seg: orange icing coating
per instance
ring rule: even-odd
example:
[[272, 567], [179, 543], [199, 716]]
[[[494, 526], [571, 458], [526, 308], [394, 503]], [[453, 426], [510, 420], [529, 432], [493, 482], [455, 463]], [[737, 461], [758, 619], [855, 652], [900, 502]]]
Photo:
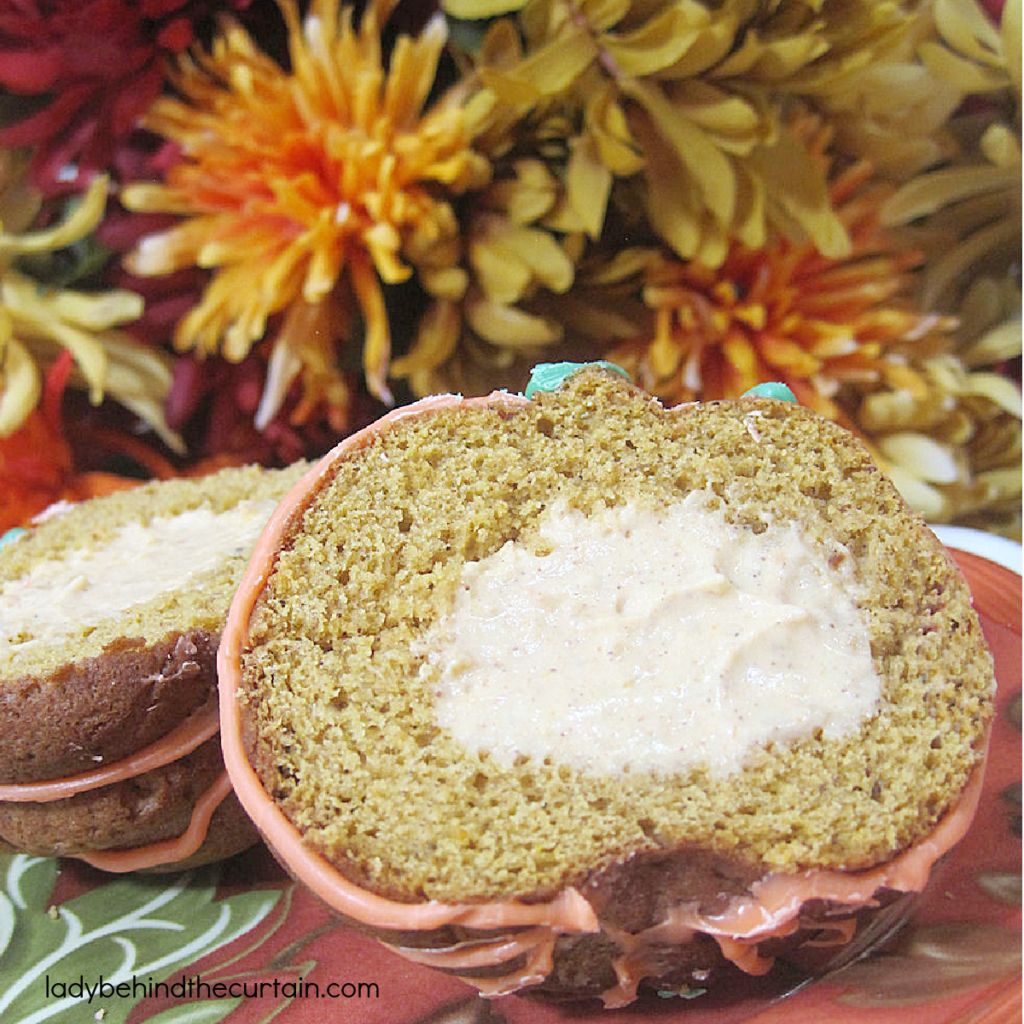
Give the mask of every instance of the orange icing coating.
[[67, 778], [30, 783], [0, 784], [0, 800], [15, 802], [51, 802], [67, 798], [76, 794], [132, 778], [170, 763], [186, 755], [216, 734], [220, 725], [216, 698], [211, 696], [210, 700], [172, 730], [151, 744], [117, 762]]
[[[187, 755], [216, 734], [219, 728], [219, 712], [216, 697], [212, 696], [205, 704], [163, 737], [117, 762], [69, 778], [33, 783], [0, 785], [0, 801], [45, 803], [62, 800], [80, 793], [126, 780], [171, 763]], [[205, 840], [209, 823], [216, 809], [231, 791], [231, 784], [226, 772], [221, 772], [216, 781], [197, 801], [185, 832], [177, 838], [123, 850], [97, 851], [72, 855], [102, 870], [121, 873], [162, 865], [186, 858], [196, 852]]]
[[[923, 890], [935, 862], [964, 836], [973, 818], [982, 792], [984, 765], [974, 770], [957, 805], [945, 815], [931, 835], [888, 862], [863, 872], [811, 870], [795, 874], [772, 873], [751, 886], [751, 896], [735, 896], [720, 915], [701, 915], [692, 904], [672, 908], [664, 921], [635, 935], [606, 929], [624, 951], [615, 964], [618, 986], [602, 994], [606, 1007], [624, 1006], [635, 998], [637, 986], [646, 973], [646, 953], [655, 946], [684, 942], [697, 932], [713, 936], [724, 956], [747, 974], [762, 975], [772, 968], [773, 959], [761, 956], [756, 947], [759, 941], [793, 934], [800, 926], [799, 914], [805, 903], [821, 899], [848, 907], [851, 911], [870, 905], [876, 892], [883, 889], [914, 893]], [[839, 933], [849, 942], [855, 931], [855, 923]]]
[[444, 949], [428, 949], [388, 946], [408, 960], [450, 972], [507, 963], [525, 954], [524, 964], [518, 969], [504, 973], [498, 977], [481, 977], [468, 979], [482, 994], [493, 997], [512, 993], [525, 986], [539, 984], [552, 970], [556, 933], [550, 927], [538, 926], [506, 937], [479, 943], [464, 943]]
[[222, 772], [211, 786], [197, 801], [185, 832], [176, 838], [142, 846], [121, 850], [98, 851], [73, 855], [78, 859], [82, 860], [101, 870], [118, 873], [123, 873], [175, 862], [187, 858], [197, 851], [205, 839], [210, 821], [218, 806], [231, 792], [231, 783], [226, 772]]
[[760, 976], [769, 972], [774, 963], [774, 959], [770, 957], [764, 957], [759, 954], [755, 942], [722, 935], [715, 935], [714, 937], [723, 955], [731, 962], [748, 974]]
[[[451, 972], [506, 963], [527, 953], [526, 965], [496, 978], [462, 977], [485, 995], [501, 995], [543, 980], [550, 971], [557, 935], [601, 931], [602, 925], [594, 909], [578, 891], [570, 886], [549, 902], [526, 904], [518, 901], [454, 904], [431, 901], [415, 904], [392, 901], [357, 886], [303, 842], [301, 834], [272, 801], [249, 762], [242, 742], [240, 714], [236, 696], [241, 684], [241, 655], [248, 638], [248, 622], [294, 515], [306, 506], [337, 457], [360, 450], [397, 421], [461, 404], [523, 404], [524, 398], [498, 391], [482, 398], [466, 400], [454, 395], [433, 396], [393, 412], [341, 442], [291, 488], [271, 518], [258, 541], [229, 613], [218, 653], [222, 745], [225, 763], [239, 800], [256, 825], [296, 877], [341, 914], [377, 928], [405, 931], [430, 930], [453, 923], [479, 930], [531, 926], [528, 931], [500, 939], [431, 950], [391, 946], [406, 958]], [[757, 953], [760, 940], [794, 933], [799, 927], [799, 913], [806, 902], [820, 899], [848, 905], [851, 910], [870, 904], [879, 888], [916, 892], [924, 887], [933, 863], [962, 837], [971, 823], [981, 791], [983, 766], [973, 773], [960, 800], [929, 837], [885, 864], [858, 874], [827, 870], [769, 875], [752, 886], [750, 896], [735, 897], [722, 914], [702, 916], [692, 904], [673, 908], [662, 923], [633, 935], [606, 926], [605, 930], [624, 949], [614, 966], [619, 984], [601, 996], [607, 1006], [622, 1006], [634, 999], [651, 946], [683, 942], [698, 932], [713, 936], [728, 959], [747, 972], [760, 975], [771, 968], [772, 960]]]
[[846, 918], [840, 920], [822, 923], [823, 929], [827, 928], [833, 934], [814, 939], [808, 939], [803, 944], [808, 947], [828, 947], [845, 945], [851, 941], [857, 931], [857, 921], [853, 918]]

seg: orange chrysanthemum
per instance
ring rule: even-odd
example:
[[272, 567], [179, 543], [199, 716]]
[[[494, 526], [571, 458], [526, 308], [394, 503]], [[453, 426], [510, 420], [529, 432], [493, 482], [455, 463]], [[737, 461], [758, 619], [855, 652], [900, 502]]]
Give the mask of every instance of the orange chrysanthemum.
[[174, 81], [184, 99], [161, 98], [149, 112], [144, 125], [179, 144], [183, 155], [162, 184], [135, 184], [125, 192], [130, 209], [181, 213], [187, 218], [168, 231], [145, 238], [126, 261], [135, 274], [162, 274], [197, 264], [214, 272], [200, 302], [177, 324], [176, 346], [240, 361], [265, 334], [270, 317], [281, 314], [258, 420], [270, 420], [294, 379], [303, 381], [299, 418], [321, 402], [338, 411], [348, 400], [336, 343], [352, 335], [361, 317], [364, 332], [363, 365], [371, 392], [386, 400], [390, 342], [382, 285], [405, 281], [415, 271], [425, 290], [451, 293], [463, 286], [456, 217], [445, 197], [485, 184], [491, 171], [486, 160], [472, 149], [475, 107], [464, 105], [462, 92], [450, 91], [424, 111], [447, 36], [442, 17], [433, 18], [418, 38], [400, 37], [384, 70], [381, 32], [395, 0], [370, 0], [357, 28], [337, 0], [314, 0], [303, 22], [293, 0], [277, 0], [288, 30], [290, 72], [266, 55], [237, 23], [225, 18], [211, 51], [182, 61]]
[[846, 384], [862, 391], [878, 387], [924, 394], [927, 386], [908, 362], [908, 349], [942, 344], [936, 340], [953, 327], [953, 320], [918, 313], [909, 301], [918, 254], [898, 249], [879, 228], [879, 208], [890, 190], [870, 184], [871, 167], [862, 161], [832, 180], [832, 202], [851, 239], [852, 255], [839, 261], [822, 256], [812, 244], [779, 239], [757, 250], [734, 244], [722, 266], [714, 270], [663, 255], [650, 264], [645, 274], [644, 299], [656, 314], [654, 337], [632, 340], [607, 355], [631, 371], [646, 388], [670, 402], [737, 396], [761, 381], [776, 380], [788, 384], [802, 403], [852, 427], [852, 419], [836, 399]]

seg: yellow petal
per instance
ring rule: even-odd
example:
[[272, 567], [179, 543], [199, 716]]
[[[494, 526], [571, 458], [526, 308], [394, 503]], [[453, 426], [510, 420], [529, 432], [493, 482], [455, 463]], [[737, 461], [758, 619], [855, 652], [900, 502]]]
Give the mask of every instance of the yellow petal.
[[533, 277], [531, 270], [516, 250], [483, 233], [479, 233], [469, 241], [468, 257], [477, 284], [492, 301], [511, 305], [523, 296]]
[[1016, 171], [1017, 179], [1011, 186], [1018, 184], [1021, 171], [1022, 157], [1020, 140], [1005, 124], [995, 123], [986, 129], [978, 146], [988, 161], [998, 167]]
[[602, 40], [602, 46], [621, 73], [633, 76], [643, 76], [652, 75], [676, 63], [690, 48], [699, 36], [699, 31], [689, 27], [684, 13], [677, 5], [669, 5], [638, 27], [622, 34], [606, 33]]
[[164, 412], [165, 398], [139, 397], [132, 395], [117, 396], [117, 401], [150, 427], [170, 450], [181, 456], [185, 456], [188, 451], [186, 443], [180, 434], [170, 428], [166, 421]]
[[517, 161], [514, 166], [515, 177], [498, 180], [489, 186], [484, 195], [484, 200], [487, 204], [502, 209], [513, 222], [527, 224], [538, 220], [552, 208], [558, 191], [558, 183], [542, 161], [530, 159]]
[[15, 339], [9, 337], [0, 350], [0, 437], [5, 437], [15, 432], [38, 403], [41, 393], [41, 378], [34, 361], [28, 351]]
[[1020, 318], [1004, 321], [985, 332], [973, 342], [958, 352], [967, 367], [986, 366], [1021, 355], [1022, 343], [1022, 326]]
[[93, 294], [63, 290], [52, 294], [48, 299], [48, 306], [55, 316], [80, 327], [92, 330], [100, 330], [137, 319], [143, 313], [144, 301], [137, 293], [124, 290], [114, 290]]
[[399, 36], [392, 53], [388, 77], [385, 87], [384, 107], [392, 121], [398, 128], [408, 128], [413, 124], [435, 82], [438, 59], [447, 41], [447, 26], [443, 14], [438, 11], [433, 14], [420, 34], [415, 40], [407, 36]]
[[[866, 432], [877, 433], [904, 429], [912, 426], [920, 426], [927, 427], [933, 421], [927, 412], [922, 412], [920, 401], [907, 391], [879, 391], [867, 395], [861, 405], [857, 416], [859, 424]], [[942, 405], [941, 399], [936, 393], [934, 404], [937, 408]]]
[[452, 356], [455, 351], [461, 331], [461, 317], [456, 302], [439, 301], [431, 304], [419, 323], [412, 348], [406, 355], [396, 358], [391, 366], [396, 377], [408, 377], [418, 372], [439, 366]]
[[570, 157], [566, 175], [566, 184], [569, 202], [578, 215], [585, 231], [595, 240], [600, 236], [604, 223], [606, 208], [612, 185], [612, 174], [602, 161], [596, 140], [587, 133], [572, 140]]
[[664, 69], [658, 77], [667, 79], [684, 80], [698, 77], [720, 63], [733, 48], [741, 22], [733, 9], [723, 8], [712, 14], [705, 5], [688, 0], [678, 5], [686, 11], [691, 26], [700, 30], [683, 55], [669, 68]]
[[560, 340], [562, 333], [561, 326], [551, 320], [530, 314], [520, 309], [492, 302], [481, 296], [470, 296], [465, 303], [465, 313], [467, 321], [478, 335], [495, 345], [508, 348], [548, 345]]
[[456, 301], [462, 298], [468, 285], [468, 273], [461, 267], [445, 267], [439, 268], [421, 267], [417, 270], [419, 278], [424, 288], [428, 293], [436, 298]]
[[393, 404], [393, 397], [386, 383], [389, 363], [391, 338], [384, 298], [377, 275], [372, 267], [359, 258], [352, 262], [350, 269], [350, 278], [362, 312], [365, 326], [365, 338], [363, 348], [363, 365], [368, 388], [372, 394], [387, 404]]
[[797, 71], [808, 65], [828, 51], [829, 43], [817, 33], [810, 31], [775, 39], [763, 38], [753, 29], [744, 34], [742, 44], [715, 68], [715, 76], [720, 77], [745, 77], [750, 79], [771, 82], [780, 82], [795, 75]]
[[646, 205], [648, 218], [653, 229], [682, 258], [692, 258], [696, 253], [700, 243], [700, 212], [693, 208], [691, 195], [684, 186], [689, 184], [687, 176], [678, 174], [679, 169], [664, 147], [652, 145], [644, 145], [647, 158], [647, 172], [645, 176], [647, 185]]
[[181, 214], [190, 214], [196, 212], [194, 202], [186, 195], [164, 184], [142, 182], [130, 184], [121, 189], [120, 199], [123, 206], [134, 212], [159, 212]]
[[1002, 43], [999, 33], [989, 18], [973, 0], [935, 0], [932, 9], [932, 15], [940, 35], [958, 52], [976, 61], [998, 67], [1003, 64]]
[[736, 209], [732, 229], [737, 239], [751, 249], [757, 249], [764, 245], [767, 237], [765, 209], [766, 194], [764, 184], [760, 178], [750, 174], [744, 165], [740, 164], [736, 167], [737, 194]]
[[877, 440], [878, 447], [886, 458], [912, 472], [914, 476], [929, 483], [947, 484], [956, 481], [960, 474], [953, 452], [946, 446], [925, 435], [911, 432], [904, 432], [890, 435]]
[[972, 395], [986, 398], [1017, 419], [1022, 419], [1022, 404], [1021, 391], [1013, 381], [1001, 374], [976, 372], [969, 375], [966, 393]]
[[823, 174], [815, 165], [808, 152], [787, 132], [782, 132], [774, 145], [758, 147], [748, 158], [750, 167], [764, 180], [770, 201], [778, 204], [809, 236], [821, 254], [837, 260], [849, 255], [851, 247], [846, 231], [831, 205], [828, 187]]
[[63, 222], [49, 229], [17, 235], [0, 233], [0, 254], [15, 255], [48, 251], [63, 248], [82, 238], [94, 229], [101, 219], [105, 207], [109, 178], [100, 174], [93, 181], [79, 203]]
[[604, 260], [596, 270], [587, 271], [585, 275], [585, 284], [600, 285], [621, 282], [641, 273], [659, 257], [658, 250], [644, 247], [631, 247], [616, 251], [610, 258]]
[[977, 475], [977, 482], [996, 498], [1001, 497], [1007, 497], [1011, 499], [1015, 511], [1019, 512], [1020, 498], [1022, 491], [1022, 484], [1021, 471], [1019, 467], [1010, 467], [982, 472]]
[[1022, 33], [1022, 0], [1006, 0], [1001, 17], [1001, 31], [1005, 61], [1019, 102], [1022, 89]]
[[883, 224], [889, 225], [906, 224], [965, 198], [1004, 188], [1015, 183], [1013, 173], [998, 167], [984, 166], [961, 166], [937, 171], [920, 175], [902, 187], [882, 205], [880, 216]]
[[595, 40], [582, 27], [572, 26], [524, 58], [514, 70], [514, 77], [518, 82], [526, 83], [541, 96], [555, 96], [568, 88], [599, 55]]
[[558, 0], [532, 0], [521, 9], [517, 21], [517, 29], [523, 38], [526, 52], [537, 49], [543, 42], [556, 36], [572, 18], [574, 12]]
[[714, 268], [720, 266], [724, 261], [729, 251], [730, 237], [720, 224], [705, 210], [701, 218], [700, 230], [701, 234], [700, 243], [694, 256], [695, 261], [705, 267]]
[[609, 82], [591, 90], [585, 108], [585, 124], [598, 146], [601, 160], [612, 173], [619, 176], [627, 176], [637, 173], [643, 166], [643, 159], [629, 130], [625, 114], [618, 100], [618, 92], [613, 83]]
[[[159, 349], [142, 345], [133, 337], [121, 331], [107, 331], [100, 339], [107, 356], [104, 384], [104, 394], [131, 411], [150, 427], [171, 450], [181, 455], [186, 454], [186, 445], [181, 436], [169, 427], [165, 419], [164, 409], [172, 378], [170, 357]], [[72, 377], [72, 384], [80, 384], [77, 372]]]
[[[56, 320], [45, 319], [42, 315], [37, 317], [32, 326], [38, 337], [49, 339], [70, 350], [86, 381], [90, 401], [96, 405], [102, 403], [104, 390], [108, 360], [107, 354], [97, 337]], [[14, 304], [9, 302], [10, 294], [7, 280], [3, 285], [3, 295], [5, 303], [11, 308]]]
[[265, 380], [259, 403], [253, 421], [257, 430], [264, 430], [278, 413], [290, 387], [301, 371], [302, 363], [286, 335], [279, 335], [274, 342], [268, 362]]
[[519, 261], [529, 269], [531, 275], [553, 291], [563, 292], [572, 284], [574, 268], [571, 260], [552, 235], [546, 231], [523, 225], [518, 225], [497, 216], [479, 217], [474, 228], [474, 234], [501, 253], [506, 254], [510, 261]]
[[719, 145], [728, 144], [731, 152], [747, 152], [757, 143], [765, 141], [770, 129], [762, 125], [769, 115], [760, 111], [749, 101], [744, 98], [730, 94], [705, 82], [692, 81], [680, 83], [671, 90], [672, 101], [685, 108], [686, 116], [711, 136]]
[[925, 66], [937, 77], [952, 84], [965, 93], [985, 93], [1005, 88], [1009, 83], [1009, 78], [1005, 71], [988, 68], [959, 56], [938, 43], [924, 42], [919, 49], [921, 59]]
[[444, 0], [442, 5], [445, 12], [455, 18], [466, 20], [481, 20], [489, 18], [519, 10], [526, 4], [526, 0]]
[[481, 66], [498, 69], [507, 70], [516, 64], [522, 56], [522, 47], [518, 30], [513, 19], [501, 19], [490, 25], [480, 46], [478, 58]]
[[948, 502], [939, 489], [923, 481], [912, 472], [897, 466], [888, 466], [885, 471], [906, 501], [924, 517], [932, 521], [940, 521], [948, 511]]
[[675, 107], [655, 85], [649, 82], [630, 81], [622, 83], [623, 91], [633, 98], [648, 114], [652, 126], [682, 166], [690, 173], [701, 192], [706, 206], [720, 225], [731, 221], [735, 207], [735, 176], [730, 162], [708, 138], [701, 129], [687, 119], [684, 112]]
[[1019, 245], [1020, 227], [1019, 218], [996, 223], [973, 234], [959, 244], [952, 247], [929, 265], [920, 298], [921, 306], [926, 309], [943, 308], [941, 301], [947, 290], [955, 284], [956, 280], [987, 253], [996, 252], [1007, 246]]
[[583, 0], [579, 5], [581, 11], [592, 31], [602, 32], [621, 21], [629, 13], [631, 6], [630, 0]]

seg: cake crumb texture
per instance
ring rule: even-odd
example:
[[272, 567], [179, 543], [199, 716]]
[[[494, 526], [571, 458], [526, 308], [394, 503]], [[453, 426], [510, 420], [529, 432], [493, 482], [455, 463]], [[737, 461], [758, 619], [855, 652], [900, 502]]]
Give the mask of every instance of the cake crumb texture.
[[[94, 623], [68, 622], [66, 634], [54, 642], [0, 643], [0, 783], [32, 782], [63, 777], [115, 761], [162, 736], [209, 699], [216, 686], [215, 659], [220, 633], [230, 602], [251, 553], [251, 543], [232, 551], [206, 572], [189, 573], [189, 550], [168, 551], [168, 557], [180, 572], [180, 582], [148, 599], [119, 610]], [[218, 514], [250, 499], [272, 507], [308, 466], [299, 463], [284, 470], [266, 470], [256, 466], [226, 469], [201, 478], [158, 481], [75, 505], [63, 514], [48, 519], [5, 548], [0, 563], [0, 587], [15, 587], [39, 563], [59, 560], [68, 553], [103, 549], [127, 523], [141, 524], [202, 508]]]
[[[953, 804], [979, 760], [992, 710], [992, 664], [964, 581], [941, 546], [851, 435], [807, 410], [761, 398], [694, 405], [671, 411], [606, 371], [586, 370], [526, 405], [496, 398], [487, 406], [462, 404], [395, 424], [335, 463], [293, 522], [251, 618], [240, 697], [250, 758], [268, 792], [311, 845], [354, 881], [392, 899], [455, 901], [547, 897], [633, 855], [686, 850], [703, 851], [754, 872], [865, 868], [883, 861], [925, 836]], [[512, 538], [531, 545], [539, 515], [558, 500], [585, 513], [631, 501], [657, 509], [696, 490], [716, 494], [730, 521], [761, 533], [766, 517], [799, 523], [823, 559], [853, 558], [883, 692], [881, 708], [853, 737], [827, 741], [819, 735], [762, 749], [742, 772], [720, 777], [701, 767], [675, 776], [635, 772], [610, 778], [585, 774], [550, 757], [501, 768], [486, 751], [462, 747], [434, 721], [430, 670], [421, 640], [451, 607], [463, 564], [486, 557]]]

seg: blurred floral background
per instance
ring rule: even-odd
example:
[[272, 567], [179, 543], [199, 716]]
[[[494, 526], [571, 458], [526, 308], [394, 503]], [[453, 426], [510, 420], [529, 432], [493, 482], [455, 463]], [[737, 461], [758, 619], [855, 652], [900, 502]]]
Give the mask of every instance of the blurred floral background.
[[521, 389], [534, 361], [609, 358], [667, 403], [737, 395], [762, 380], [785, 380], [803, 402], [861, 434], [907, 498], [929, 518], [1021, 537], [1021, 0], [441, 0], [369, 0], [354, 7], [328, 0], [0, 0], [0, 530], [24, 523], [51, 502], [254, 460], [273, 466], [318, 453], [391, 406], [437, 390]]

